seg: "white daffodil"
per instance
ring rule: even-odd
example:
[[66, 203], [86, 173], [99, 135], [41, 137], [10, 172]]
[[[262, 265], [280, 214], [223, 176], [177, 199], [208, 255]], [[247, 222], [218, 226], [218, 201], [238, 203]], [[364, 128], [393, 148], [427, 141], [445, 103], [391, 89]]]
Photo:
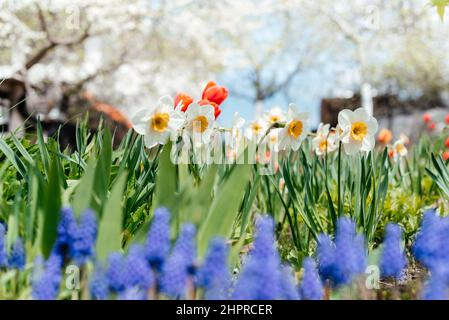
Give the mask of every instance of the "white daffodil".
[[309, 128], [309, 114], [306, 112], [297, 112], [295, 104], [290, 104], [288, 112], [288, 119], [284, 128], [279, 131], [279, 150], [286, 150], [291, 149], [297, 152], [302, 142], [307, 136]]
[[157, 104], [154, 108], [144, 109], [139, 110], [132, 118], [133, 129], [139, 134], [143, 135], [144, 137], [145, 146], [149, 148], [153, 147], [159, 144], [164, 145], [170, 137], [174, 139], [178, 135], [178, 131], [183, 125], [185, 121], [184, 114], [173, 109], [173, 100], [168, 95], [160, 98]]
[[398, 162], [402, 157], [406, 157], [408, 153], [408, 151], [405, 145], [406, 141], [405, 141], [402, 139], [398, 139], [393, 145], [390, 149], [389, 156], [396, 162]]
[[330, 131], [330, 125], [328, 124], [323, 125], [321, 122], [318, 128], [316, 137], [312, 141], [312, 146], [318, 156], [321, 156], [327, 153], [331, 153], [337, 149], [336, 137], [336, 133]]
[[282, 129], [280, 128], [275, 128], [271, 129], [267, 136], [264, 138], [263, 143], [264, 145], [265, 143], [269, 150], [277, 152], [279, 151], [279, 139], [280, 133]]
[[197, 103], [192, 103], [189, 107], [186, 112], [186, 126], [185, 126], [187, 134], [192, 138], [194, 144], [206, 144], [210, 142], [212, 135], [214, 131], [215, 123], [214, 107], [210, 105], [205, 105], [201, 106]]
[[251, 122], [250, 122], [245, 132], [245, 136], [249, 141], [258, 142], [264, 137], [269, 127], [269, 124], [263, 119], [257, 119]]
[[243, 127], [245, 123], [245, 119], [240, 116], [238, 112], [235, 112], [234, 114], [231, 131], [230, 130], [231, 135], [230, 140], [230, 145], [233, 149], [237, 144], [237, 142], [241, 140], [242, 136], [242, 127]]
[[373, 149], [375, 145], [375, 135], [378, 129], [378, 124], [376, 119], [368, 114], [366, 110], [362, 108], [353, 111], [346, 109], [341, 111], [338, 116], [338, 124], [341, 130], [342, 130], [341, 139], [346, 154], [351, 155], [355, 154], [360, 151], [369, 151]]
[[276, 123], [285, 122], [286, 119], [286, 115], [284, 111], [279, 107], [274, 107], [264, 114], [264, 117], [265, 119], [270, 125]]

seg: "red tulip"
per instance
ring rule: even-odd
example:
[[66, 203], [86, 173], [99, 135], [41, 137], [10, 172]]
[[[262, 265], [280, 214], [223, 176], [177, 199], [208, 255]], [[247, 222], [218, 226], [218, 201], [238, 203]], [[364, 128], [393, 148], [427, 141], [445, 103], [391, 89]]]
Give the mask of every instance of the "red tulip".
[[435, 122], [430, 122], [427, 127], [428, 127], [429, 130], [433, 131], [434, 130], [436, 126]]
[[445, 141], [445, 147], [448, 148], [449, 148], [449, 137], [447, 137]]
[[448, 124], [449, 124], [449, 114], [445, 116], [445, 123]]
[[175, 98], [174, 101], [174, 107], [177, 107], [182, 101], [182, 106], [181, 111], [184, 112], [186, 111], [188, 107], [193, 101], [193, 99], [188, 95], [184, 93], [178, 93]]
[[211, 102], [215, 103], [219, 106], [228, 96], [228, 91], [225, 87], [217, 85], [214, 81], [210, 81], [206, 86], [203, 92], [202, 97], [203, 100], [206, 99]]
[[432, 119], [431, 115], [427, 113], [426, 112], [423, 116], [423, 120], [425, 123], [429, 123]]
[[220, 114], [221, 112], [221, 110], [217, 104], [217, 103], [210, 101], [206, 99], [202, 99], [204, 100], [201, 100], [197, 103], [201, 106], [210, 105], [214, 108], [214, 113], [216, 119]]
[[446, 161], [449, 159], [449, 151], [444, 151], [442, 155], [443, 160]]

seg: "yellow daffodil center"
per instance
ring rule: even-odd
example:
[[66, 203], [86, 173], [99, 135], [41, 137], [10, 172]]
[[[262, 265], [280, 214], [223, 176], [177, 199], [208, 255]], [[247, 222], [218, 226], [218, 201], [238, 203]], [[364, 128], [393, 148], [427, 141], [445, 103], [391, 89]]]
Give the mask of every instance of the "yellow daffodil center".
[[327, 139], [322, 139], [319, 144], [319, 146], [320, 150], [325, 151], [327, 148], [328, 144]]
[[399, 153], [404, 149], [404, 145], [400, 143], [396, 145], [396, 152]]
[[295, 138], [295, 139], [299, 137], [301, 134], [303, 130], [303, 125], [302, 121], [298, 120], [294, 120], [292, 121], [291, 121], [288, 127], [288, 131], [289, 135]]
[[352, 124], [350, 132], [350, 135], [352, 139], [358, 141], [362, 141], [365, 137], [367, 135], [368, 129], [366, 123], [360, 121]]
[[155, 131], [160, 133], [165, 132], [168, 126], [169, 121], [170, 117], [168, 113], [155, 113], [151, 118], [150, 122], [151, 128]]
[[193, 126], [196, 131], [202, 133], [207, 130], [207, 129], [209, 125], [208, 119], [205, 116], [201, 115], [195, 118], [193, 122]]
[[262, 126], [258, 123], [253, 123], [251, 126], [251, 128], [254, 134], [257, 135], [259, 134], [262, 129]]
[[280, 117], [277, 115], [272, 115], [270, 118], [270, 122], [273, 123], [279, 122], [280, 121]]

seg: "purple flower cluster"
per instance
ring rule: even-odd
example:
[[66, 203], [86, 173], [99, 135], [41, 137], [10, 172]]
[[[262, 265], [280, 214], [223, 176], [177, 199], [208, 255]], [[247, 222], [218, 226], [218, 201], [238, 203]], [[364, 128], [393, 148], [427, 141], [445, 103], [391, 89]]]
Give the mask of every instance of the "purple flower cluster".
[[41, 257], [37, 257], [34, 263], [34, 271], [32, 277], [32, 297], [37, 300], [52, 300], [56, 299], [59, 289], [62, 277], [61, 269], [62, 267], [62, 260], [61, 256], [56, 254], [52, 254], [45, 263]]
[[425, 212], [419, 233], [417, 235], [412, 251], [417, 260], [429, 270], [431, 275], [423, 294], [423, 298], [428, 299], [445, 299], [449, 298], [449, 245], [449, 217], [442, 217], [438, 216], [435, 210], [430, 210]]
[[407, 260], [404, 251], [402, 247], [402, 232], [401, 228], [397, 225], [392, 223], [388, 223], [386, 227], [384, 240], [381, 253], [380, 260], [380, 269], [382, 277], [390, 277], [396, 279], [400, 278], [402, 272], [407, 265]]
[[24, 245], [22, 240], [20, 237], [16, 239], [9, 253], [7, 252], [5, 243], [6, 227], [7, 226], [0, 222], [0, 268], [7, 268], [12, 269], [23, 270], [25, 266], [26, 262], [26, 255]]
[[318, 253], [319, 271], [323, 279], [328, 280], [334, 285], [337, 286], [349, 284], [355, 277], [364, 272], [366, 264], [367, 254], [364, 236], [357, 233], [354, 221], [346, 217], [340, 217], [337, 224], [337, 229], [334, 242], [327, 235], [321, 234], [318, 240]]
[[315, 261], [311, 258], [306, 258], [303, 262], [303, 273], [302, 280], [299, 291], [300, 291], [300, 295], [301, 299], [306, 300], [321, 300], [324, 294], [323, 287], [321, 280], [319, 276]]
[[207, 255], [203, 264], [198, 271], [196, 279], [196, 285], [205, 290], [205, 298], [215, 300], [225, 299], [229, 297], [229, 292], [231, 285], [231, 276], [227, 266], [228, 252], [228, 247], [223, 238], [216, 238], [211, 241]]
[[77, 221], [71, 208], [63, 208], [61, 211], [61, 215], [57, 230], [57, 238], [53, 252], [61, 256], [63, 260], [66, 258], [73, 259], [78, 265], [82, 265], [90, 258], [94, 257], [94, 250], [97, 234], [97, 218], [95, 213], [91, 210], [85, 210], [81, 215], [79, 223]]
[[281, 264], [275, 245], [274, 232], [274, 223], [272, 217], [260, 217], [257, 223], [257, 228], [254, 243], [254, 248], [247, 258], [242, 268], [241, 274], [236, 284], [232, 297], [238, 300], [262, 300], [285, 299], [286, 293], [282, 290], [289, 287], [282, 283]]

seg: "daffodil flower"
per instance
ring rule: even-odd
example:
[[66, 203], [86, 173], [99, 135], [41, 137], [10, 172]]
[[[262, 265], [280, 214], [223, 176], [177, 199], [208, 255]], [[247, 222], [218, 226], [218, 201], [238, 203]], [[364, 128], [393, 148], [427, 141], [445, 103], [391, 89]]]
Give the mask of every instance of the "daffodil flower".
[[192, 103], [189, 107], [186, 112], [186, 130], [188, 134], [193, 140], [194, 144], [202, 144], [209, 143], [214, 132], [215, 122], [215, 111], [213, 106], [209, 105], [201, 105], [201, 106], [197, 103]]
[[275, 107], [266, 112], [264, 116], [264, 117], [266, 121], [270, 124], [285, 122], [286, 118], [285, 112], [279, 107]]
[[337, 149], [336, 137], [336, 133], [330, 131], [330, 125], [328, 124], [323, 125], [321, 122], [318, 128], [316, 137], [313, 138], [312, 142], [312, 146], [318, 156], [321, 156], [327, 153], [331, 153]]
[[401, 139], [398, 139], [393, 145], [390, 149], [389, 156], [395, 161], [393, 162], [398, 162], [402, 157], [406, 157], [408, 153], [408, 151], [405, 145], [405, 141]]
[[341, 139], [346, 154], [353, 155], [360, 151], [369, 151], [373, 149], [375, 145], [375, 135], [378, 129], [378, 124], [376, 119], [368, 114], [367, 110], [360, 108], [354, 111], [346, 109], [341, 111], [338, 116], [338, 124], [341, 130], [342, 130]]
[[290, 104], [288, 112], [288, 119], [289, 119], [286, 123], [285, 127], [279, 130], [279, 150], [286, 150], [291, 149], [294, 151], [298, 150], [303, 140], [306, 138], [309, 131], [309, 114], [306, 112], [298, 112], [294, 104]]
[[136, 132], [144, 136], [145, 146], [149, 148], [153, 147], [159, 144], [162, 145], [166, 143], [171, 138], [175, 138], [178, 134], [179, 129], [183, 126], [185, 119], [184, 115], [180, 112], [173, 109], [173, 101], [170, 96], [165, 96], [160, 98], [157, 104], [154, 108], [145, 109], [141, 109], [136, 113], [132, 119], [133, 127]]

